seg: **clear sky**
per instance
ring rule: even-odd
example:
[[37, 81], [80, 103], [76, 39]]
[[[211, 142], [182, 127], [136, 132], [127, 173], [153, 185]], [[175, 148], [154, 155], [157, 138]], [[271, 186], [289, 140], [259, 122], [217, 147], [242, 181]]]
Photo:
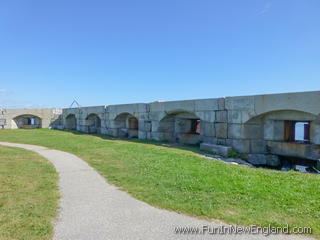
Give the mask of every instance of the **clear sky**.
[[0, 105], [7, 107], [68, 107], [75, 98], [82, 105], [96, 105], [188, 99], [299, 91], [320, 90], [320, 0], [139, 0], [49, 0], [0, 0]]

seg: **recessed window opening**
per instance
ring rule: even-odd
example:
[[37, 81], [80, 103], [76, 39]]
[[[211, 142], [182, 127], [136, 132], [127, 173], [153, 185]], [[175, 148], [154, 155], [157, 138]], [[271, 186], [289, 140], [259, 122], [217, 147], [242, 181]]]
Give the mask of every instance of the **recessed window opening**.
[[128, 119], [129, 123], [129, 129], [136, 130], [138, 130], [138, 120], [134, 117], [132, 117]]
[[35, 118], [29, 117], [27, 120], [27, 124], [30, 125], [35, 125]]
[[294, 142], [298, 142], [309, 143], [310, 141], [310, 122], [306, 121], [285, 121], [285, 141]]
[[191, 119], [191, 126], [190, 133], [193, 134], [200, 134], [200, 120], [198, 119]]
[[295, 125], [295, 141], [302, 141], [306, 142], [310, 141], [309, 132], [310, 127], [309, 122], [296, 122]]

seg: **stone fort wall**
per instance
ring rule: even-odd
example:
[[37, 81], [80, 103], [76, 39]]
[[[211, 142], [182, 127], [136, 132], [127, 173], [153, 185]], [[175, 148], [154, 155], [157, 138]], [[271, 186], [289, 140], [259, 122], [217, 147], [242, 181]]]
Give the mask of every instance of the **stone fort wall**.
[[[0, 128], [17, 128], [22, 126], [22, 120], [17, 122], [17, 116], [37, 116], [42, 128], [74, 129], [89, 133], [98, 133], [111, 135], [115, 137], [149, 139], [187, 144], [199, 144], [202, 149], [228, 156], [231, 152], [235, 151], [254, 164], [271, 165], [279, 165], [279, 157], [283, 156], [315, 160], [320, 159], [320, 91], [307, 92], [246, 96], [163, 102], [142, 103], [88, 107], [57, 109], [7, 109], [0, 113]], [[298, 133], [295, 127], [300, 124], [303, 128], [303, 136], [298, 139]]]

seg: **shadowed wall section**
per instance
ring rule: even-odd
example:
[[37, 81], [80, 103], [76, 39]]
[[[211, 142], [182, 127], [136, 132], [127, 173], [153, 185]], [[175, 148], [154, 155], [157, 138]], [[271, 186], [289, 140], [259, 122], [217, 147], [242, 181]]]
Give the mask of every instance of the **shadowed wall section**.
[[91, 114], [87, 116], [86, 120], [87, 132], [90, 133], [101, 133], [101, 121], [100, 117], [96, 114]]
[[65, 119], [65, 128], [68, 130], [76, 130], [77, 124], [77, 120], [75, 114], [69, 114]]
[[200, 143], [200, 134], [201, 122], [200, 118], [193, 113], [187, 112], [172, 112], [174, 113], [167, 114], [164, 118], [160, 120], [158, 130], [159, 134], [159, 139], [165, 141], [181, 143], [186, 144], [196, 144]]

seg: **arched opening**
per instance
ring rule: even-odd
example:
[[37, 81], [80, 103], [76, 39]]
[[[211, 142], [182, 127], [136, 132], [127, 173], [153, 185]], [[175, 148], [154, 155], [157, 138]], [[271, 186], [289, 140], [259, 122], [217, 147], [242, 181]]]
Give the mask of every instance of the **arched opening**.
[[198, 144], [200, 141], [200, 137], [201, 119], [193, 113], [189, 112], [176, 112], [166, 115], [159, 123], [158, 131], [160, 136], [159, 135], [160, 140], [185, 144]]
[[[257, 126], [261, 130], [260, 134], [264, 140], [277, 141], [289, 142], [296, 143], [310, 143], [312, 135], [313, 135], [311, 131], [317, 128], [317, 124], [314, 120], [318, 117], [310, 113], [294, 110], [278, 110], [261, 114], [247, 121], [244, 126], [245, 128], [249, 128], [253, 126]], [[248, 134], [245, 137], [249, 139], [256, 138], [257, 131], [252, 131], [249, 130], [244, 132]], [[311, 125], [313, 125], [313, 129], [311, 129]]]
[[66, 123], [65, 128], [68, 130], [76, 130], [77, 124], [77, 122], [75, 114], [69, 114], [66, 118]]
[[253, 159], [260, 154], [271, 155], [278, 161], [272, 160], [278, 165], [290, 169], [300, 165], [314, 166], [320, 157], [320, 145], [319, 147], [320, 140], [317, 136], [317, 134], [320, 130], [320, 125], [317, 121], [317, 116], [307, 112], [287, 109], [289, 110], [280, 110], [267, 112], [259, 115], [251, 119], [244, 124], [244, 138], [250, 139], [251, 143], [252, 151], [254, 150], [254, 154], [250, 154], [249, 159], [250, 161], [250, 155]]
[[87, 116], [86, 120], [87, 132], [90, 133], [100, 133], [101, 127], [101, 121], [100, 117], [96, 114], [91, 114]]
[[38, 118], [40, 117], [34, 115], [30, 115], [26, 114], [27, 115], [21, 115], [14, 118], [14, 121], [18, 129], [19, 128], [28, 129], [41, 128], [41, 118]]
[[114, 121], [117, 129], [118, 129], [118, 135], [119, 137], [132, 138], [137, 138], [138, 136], [138, 120], [136, 117], [129, 113], [122, 113], [116, 117]]

